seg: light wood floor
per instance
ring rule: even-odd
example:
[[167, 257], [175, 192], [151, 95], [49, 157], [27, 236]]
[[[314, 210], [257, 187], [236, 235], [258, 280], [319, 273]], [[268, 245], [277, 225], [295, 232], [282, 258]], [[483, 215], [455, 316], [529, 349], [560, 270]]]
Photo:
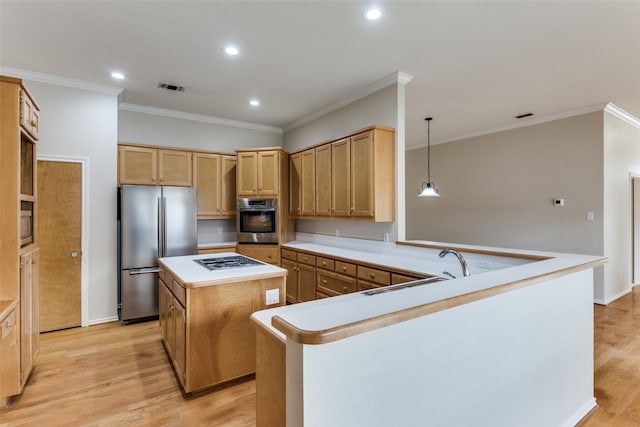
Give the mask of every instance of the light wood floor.
[[[41, 335], [41, 352], [29, 382], [22, 395], [15, 399], [9, 408], [0, 410], [0, 426], [133, 426], [255, 426], [255, 381], [251, 379], [238, 382], [211, 392], [184, 398], [162, 347], [156, 321], [124, 326], [114, 323], [50, 333]], [[595, 395], [599, 406], [581, 423], [581, 427], [622, 426], [640, 426], [640, 287], [636, 287], [633, 292], [606, 307], [595, 306]]]

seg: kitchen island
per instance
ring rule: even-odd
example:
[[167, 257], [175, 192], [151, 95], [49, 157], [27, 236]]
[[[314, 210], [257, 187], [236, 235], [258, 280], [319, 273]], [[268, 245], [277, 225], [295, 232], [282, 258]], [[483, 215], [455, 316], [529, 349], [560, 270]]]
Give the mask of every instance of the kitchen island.
[[[362, 292], [257, 312], [252, 317], [258, 330], [257, 393], [257, 424], [297, 426], [384, 426], [393, 425], [564, 426], [574, 425], [596, 405], [593, 395], [593, 268], [606, 262], [603, 257], [490, 248], [427, 242], [409, 242], [396, 252], [395, 244], [382, 247], [365, 243], [349, 247], [326, 240], [294, 242], [289, 246], [307, 250], [326, 251], [322, 246], [335, 246], [333, 254], [346, 255], [345, 250], [359, 251], [362, 257], [380, 264], [400, 253], [405, 259], [403, 269], [420, 269], [423, 274], [440, 274], [444, 267], [437, 265], [440, 249], [454, 247], [484, 266], [492, 257], [513, 258], [514, 263], [480, 273], [472, 268], [473, 275], [371, 295]], [[410, 246], [417, 257], [410, 261], [405, 246]], [[268, 405], [261, 403], [266, 393], [271, 393]], [[269, 384], [282, 384], [279, 392], [273, 387]]]
[[267, 308], [284, 305], [286, 270], [257, 261], [253, 264], [224, 264], [223, 260], [241, 257], [238, 253], [229, 252], [214, 254], [160, 258], [159, 303], [159, 325], [164, 345], [185, 394], [255, 373], [255, 332], [251, 324], [250, 317], [253, 312]]

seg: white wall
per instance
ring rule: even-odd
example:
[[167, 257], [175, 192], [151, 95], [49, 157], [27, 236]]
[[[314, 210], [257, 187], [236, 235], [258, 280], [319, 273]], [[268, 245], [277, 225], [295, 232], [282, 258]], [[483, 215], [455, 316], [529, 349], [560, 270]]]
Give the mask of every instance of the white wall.
[[[431, 146], [431, 177], [441, 192], [440, 198], [416, 198], [416, 190], [426, 178], [426, 148], [406, 152], [407, 176], [407, 238], [536, 250], [599, 255], [604, 255], [603, 154], [603, 112], [596, 112], [497, 133]], [[604, 287], [603, 268], [596, 268], [594, 298], [601, 297]], [[554, 207], [551, 200], [556, 197], [565, 199], [565, 207]], [[587, 211], [594, 212], [594, 221], [586, 221]]]
[[287, 426], [377, 427], [398, 426], [573, 426], [595, 406], [593, 395], [593, 338], [592, 271], [585, 270], [531, 286], [322, 345], [301, 345], [290, 340], [286, 342]]
[[[404, 85], [394, 84], [331, 112], [285, 133], [284, 138], [284, 149], [290, 152], [297, 151], [313, 145], [341, 137], [363, 128], [376, 124], [391, 127], [396, 129], [401, 128], [401, 132], [396, 132], [396, 158], [404, 156]], [[342, 236], [383, 240], [384, 232], [388, 232], [391, 240], [398, 240], [398, 229], [397, 222], [391, 223], [372, 223], [338, 220], [296, 220], [296, 231], [318, 234], [334, 234], [337, 228]], [[396, 189], [403, 188], [404, 174], [399, 172], [403, 169], [396, 167]], [[404, 205], [399, 207], [396, 200], [396, 212], [397, 220], [404, 219], [403, 211]], [[399, 104], [402, 104], [402, 111], [399, 112]]]
[[40, 140], [37, 147], [39, 156], [71, 157], [87, 159], [88, 210], [85, 214], [85, 219], [88, 223], [89, 235], [82, 236], [88, 241], [88, 252], [83, 254], [83, 263], [88, 263], [88, 319], [90, 324], [117, 318], [116, 303], [117, 296], [116, 253], [116, 215], [117, 203], [116, 186], [118, 101], [117, 96], [31, 81], [25, 82], [41, 109], [41, 125]]
[[606, 112], [604, 117], [604, 255], [610, 259], [604, 269], [604, 280], [605, 286], [600, 297], [602, 302], [607, 303], [628, 292], [632, 286], [632, 267], [633, 263], [632, 236], [632, 175], [640, 176], [640, 129]]
[[118, 132], [118, 140], [123, 142], [195, 149], [233, 153], [237, 148], [244, 148], [282, 146], [283, 140], [283, 133], [256, 130], [238, 127], [225, 126], [206, 122], [157, 115], [134, 111], [121, 110], [119, 111]]

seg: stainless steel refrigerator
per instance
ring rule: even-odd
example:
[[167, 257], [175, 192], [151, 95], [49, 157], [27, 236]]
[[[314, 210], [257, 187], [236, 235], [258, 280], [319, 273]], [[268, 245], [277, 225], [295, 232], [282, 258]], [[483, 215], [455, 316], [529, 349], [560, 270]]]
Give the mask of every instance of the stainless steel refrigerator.
[[118, 283], [118, 313], [122, 323], [158, 315], [158, 258], [163, 257], [197, 254], [197, 212], [196, 189], [187, 187], [170, 187], [131, 185], [124, 185], [119, 189], [118, 200], [118, 268], [120, 272]]

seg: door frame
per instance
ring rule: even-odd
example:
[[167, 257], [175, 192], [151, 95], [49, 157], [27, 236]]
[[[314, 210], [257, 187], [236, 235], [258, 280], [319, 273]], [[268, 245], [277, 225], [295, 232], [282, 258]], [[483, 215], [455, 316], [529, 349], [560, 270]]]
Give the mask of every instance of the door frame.
[[41, 155], [37, 155], [36, 161], [46, 161], [72, 163], [77, 163], [81, 165], [81, 266], [81, 327], [85, 327], [89, 326], [89, 291], [88, 287], [89, 267], [88, 263], [89, 257], [89, 237], [88, 230], [89, 224], [87, 212], [89, 212], [88, 181], [88, 176], [89, 158], [68, 156]]
[[[630, 178], [631, 210], [630, 208], [631, 226], [631, 285], [632, 287], [640, 285], [640, 191], [638, 191], [640, 187], [640, 174], [630, 173]], [[635, 196], [638, 192], [638, 197]]]

